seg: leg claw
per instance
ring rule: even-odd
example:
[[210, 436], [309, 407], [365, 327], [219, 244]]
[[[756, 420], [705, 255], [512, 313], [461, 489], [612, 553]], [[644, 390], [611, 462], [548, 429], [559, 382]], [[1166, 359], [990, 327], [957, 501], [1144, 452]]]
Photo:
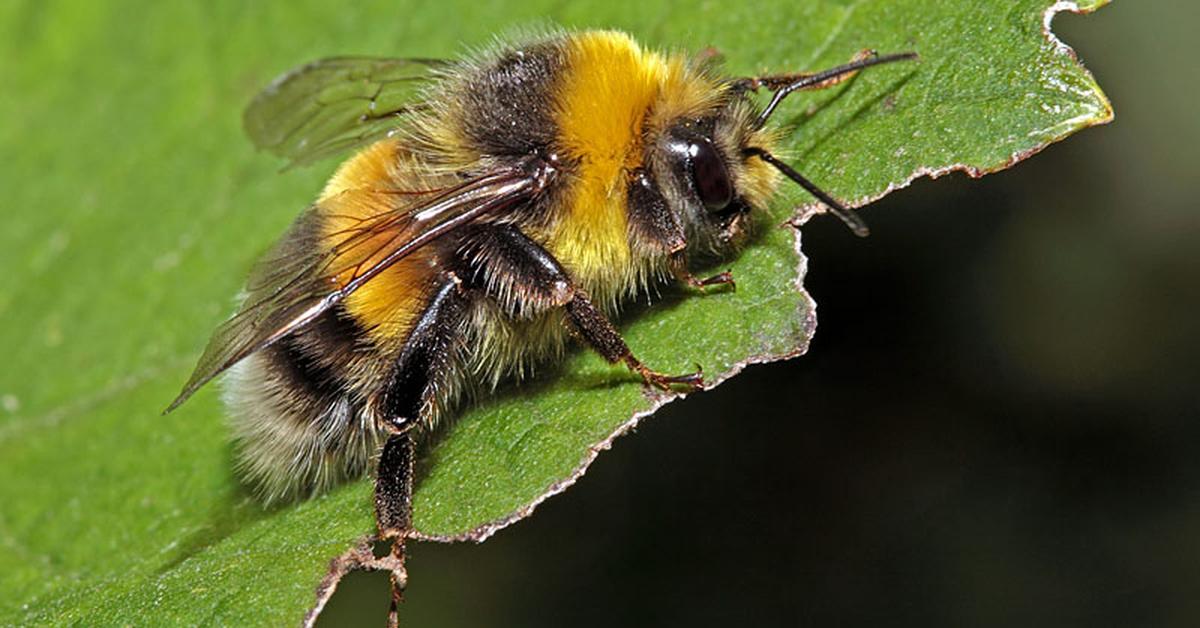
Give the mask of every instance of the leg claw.
[[699, 279], [689, 274], [683, 275], [683, 280], [690, 286], [697, 289], [702, 289], [713, 286], [729, 285], [731, 290], [736, 291], [736, 285], [731, 271], [725, 271], [703, 279]]
[[674, 376], [656, 372], [642, 366], [638, 370], [645, 382], [667, 393], [677, 386], [689, 391], [700, 390], [704, 388], [703, 373], [703, 368], [698, 364], [695, 372]]

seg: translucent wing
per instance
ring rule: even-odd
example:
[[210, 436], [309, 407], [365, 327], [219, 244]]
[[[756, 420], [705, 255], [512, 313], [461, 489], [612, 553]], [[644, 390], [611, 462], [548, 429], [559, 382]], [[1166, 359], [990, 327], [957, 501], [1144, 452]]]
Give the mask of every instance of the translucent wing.
[[424, 106], [416, 102], [421, 89], [437, 78], [437, 71], [448, 66], [448, 62], [429, 59], [397, 59], [366, 57], [335, 57], [312, 62], [283, 74], [257, 95], [247, 108], [243, 116], [244, 129], [255, 145], [289, 160], [291, 165], [304, 165], [384, 137], [400, 123], [400, 118]]
[[[366, 218], [337, 234], [339, 240], [332, 246], [324, 245], [322, 208], [314, 207], [302, 214], [283, 238], [256, 264], [247, 283], [245, 299], [236, 314], [216, 329], [187, 384], [166, 411], [172, 411], [209, 380], [244, 358], [310, 322], [384, 270], [421, 247], [459, 227], [532, 198], [542, 184], [536, 175], [521, 167], [490, 173], [446, 190], [421, 194], [422, 201]], [[349, 194], [381, 194], [377, 191], [350, 190]]]

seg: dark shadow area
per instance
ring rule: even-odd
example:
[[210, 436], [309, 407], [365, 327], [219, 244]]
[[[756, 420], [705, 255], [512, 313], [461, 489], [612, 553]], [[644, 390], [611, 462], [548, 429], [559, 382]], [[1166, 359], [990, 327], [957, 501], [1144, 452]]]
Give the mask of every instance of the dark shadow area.
[[[1147, 69], [1190, 48], [1190, 19], [1147, 3], [1117, 3], [1086, 18], [1060, 15], [1054, 29], [1079, 52], [1112, 98], [1118, 119], [1111, 127], [1088, 130], [1005, 172], [974, 181], [957, 174], [895, 193], [863, 211], [874, 235], [860, 241], [835, 220], [815, 220], [804, 229], [809, 288], [818, 303], [819, 327], [808, 355], [785, 363], [754, 367], [715, 390], [668, 406], [601, 456], [577, 486], [482, 545], [413, 544], [409, 566], [412, 578], [401, 620], [410, 626], [1190, 626], [1200, 622], [1200, 450], [1200, 281], [1197, 159], [1179, 150], [1200, 143], [1200, 124], [1193, 110], [1200, 87]], [[386, 578], [373, 573], [346, 581], [325, 616], [326, 625], [375, 625], [386, 604]]]
[[[366, 626], [385, 626], [389, 607], [390, 593], [389, 576], [383, 572], [374, 572], [354, 571], [342, 578], [337, 590], [326, 607], [318, 623], [319, 626], [361, 625]], [[347, 623], [340, 618], [353, 618], [354, 623]]]

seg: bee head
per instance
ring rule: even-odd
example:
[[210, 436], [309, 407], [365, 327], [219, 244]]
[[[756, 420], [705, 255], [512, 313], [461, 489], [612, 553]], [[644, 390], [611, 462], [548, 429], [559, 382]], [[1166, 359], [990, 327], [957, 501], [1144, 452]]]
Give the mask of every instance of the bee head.
[[689, 249], [700, 253], [721, 254], [741, 243], [750, 225], [752, 208], [763, 206], [774, 190], [777, 173], [742, 153], [753, 135], [766, 135], [750, 129], [747, 114], [731, 107], [709, 117], [678, 120], [659, 135], [651, 150], [650, 167], [667, 205], [684, 231]]
[[[667, 243], [699, 252], [722, 254], [744, 241], [754, 209], [766, 207], [782, 175], [810, 193], [860, 237], [869, 231], [860, 217], [770, 152], [777, 134], [765, 126], [784, 98], [796, 90], [830, 85], [867, 67], [917, 58], [915, 52], [880, 56], [872, 52], [849, 63], [819, 73], [731, 81], [722, 89], [710, 84], [711, 90], [698, 92], [719, 94], [715, 99], [691, 99], [679, 96], [661, 99], [651, 116], [647, 136], [647, 172], [640, 173], [636, 184], [656, 186], [660, 201], [669, 213], [670, 224], [659, 225], [661, 233], [682, 230], [687, 242]], [[774, 92], [769, 104], [759, 111], [746, 94], [765, 85]]]
[[741, 245], [752, 225], [754, 208], [764, 208], [774, 194], [781, 175], [802, 187], [821, 201], [828, 211], [840, 218], [856, 235], [865, 236], [868, 232], [867, 226], [857, 214], [823, 191], [768, 151], [774, 140], [773, 133], [759, 127], [753, 112], [736, 100], [712, 117], [681, 120], [661, 134], [651, 156], [651, 166], [664, 198], [685, 232], [688, 250], [719, 255]]

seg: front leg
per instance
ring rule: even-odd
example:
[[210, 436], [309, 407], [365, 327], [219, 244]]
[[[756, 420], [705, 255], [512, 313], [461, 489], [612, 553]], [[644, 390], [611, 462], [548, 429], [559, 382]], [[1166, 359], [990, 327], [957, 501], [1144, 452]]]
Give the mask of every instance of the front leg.
[[678, 280], [693, 288], [700, 290], [713, 286], [728, 285], [731, 290], [736, 290], [736, 284], [731, 271], [724, 271], [703, 279], [698, 278], [692, 274], [688, 268], [687, 256], [682, 251], [671, 256], [670, 263], [672, 272]]
[[664, 390], [680, 385], [693, 389], [702, 388], [702, 372], [673, 376], [653, 371], [636, 358], [615, 327], [582, 290], [575, 285], [566, 271], [551, 254], [512, 225], [483, 225], [476, 228], [466, 236], [458, 252], [463, 268], [461, 272], [465, 282], [473, 289], [481, 290], [500, 305], [510, 316], [529, 317], [557, 308], [564, 308], [575, 330], [586, 343], [611, 363], [621, 362], [640, 375], [648, 383]]
[[693, 288], [702, 289], [710, 286], [728, 285], [736, 289], [731, 272], [725, 272], [703, 279], [698, 278], [691, 274], [687, 264], [685, 233], [677, 215], [671, 210], [649, 171], [641, 167], [631, 173], [627, 189], [628, 207], [628, 218], [637, 246], [668, 257], [671, 271], [678, 280]]

